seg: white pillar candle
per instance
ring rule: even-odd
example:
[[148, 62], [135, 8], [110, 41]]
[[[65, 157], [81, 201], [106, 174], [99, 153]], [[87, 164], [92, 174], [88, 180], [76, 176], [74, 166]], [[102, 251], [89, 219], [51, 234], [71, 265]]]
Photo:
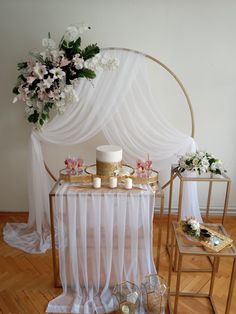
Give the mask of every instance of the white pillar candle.
[[93, 179], [93, 187], [96, 188], [101, 188], [101, 178], [97, 177], [96, 177], [94, 178]]
[[117, 186], [117, 177], [110, 177], [109, 180], [109, 187], [112, 188], [116, 188]]
[[132, 179], [130, 178], [126, 178], [125, 181], [125, 189], [132, 189]]

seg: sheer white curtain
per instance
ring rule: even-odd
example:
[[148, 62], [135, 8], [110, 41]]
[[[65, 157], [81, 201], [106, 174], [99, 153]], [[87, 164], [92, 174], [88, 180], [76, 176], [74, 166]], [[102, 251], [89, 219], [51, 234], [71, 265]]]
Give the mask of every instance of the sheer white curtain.
[[[152, 227], [155, 196], [149, 186], [142, 186], [143, 190], [133, 191], [110, 190], [105, 193], [101, 190], [95, 191], [91, 189], [77, 191], [71, 191], [69, 183], [64, 183], [56, 190], [56, 198], [55, 213], [58, 231], [60, 270], [60, 276], [63, 289], [63, 293], [48, 303], [47, 312], [91, 314], [95, 313], [109, 313], [115, 309], [112, 291], [115, 284], [128, 280], [140, 286], [143, 279], [148, 275], [156, 272], [152, 254]], [[139, 313], [145, 314], [142, 309]]]
[[[158, 106], [153, 98], [148, 84], [147, 61], [143, 55], [132, 52], [115, 50], [109, 52], [120, 59], [120, 66], [116, 71], [99, 73], [93, 84], [86, 80], [81, 80], [78, 89], [79, 101], [69, 107], [63, 115], [58, 115], [40, 131], [32, 131], [29, 148], [29, 219], [28, 224], [7, 224], [4, 229], [4, 240], [11, 245], [22, 249], [28, 252], [45, 252], [50, 246], [49, 212], [48, 195], [51, 184], [44, 167], [41, 142], [48, 142], [56, 144], [71, 145], [87, 141], [99, 132], [103, 130], [109, 143], [118, 144], [124, 149], [124, 159], [128, 162], [134, 161], [138, 156], [142, 156], [144, 152], [149, 152], [152, 159], [156, 164], [157, 168], [170, 169], [170, 165], [177, 160], [177, 155], [196, 149], [194, 140], [190, 137], [181, 133], [168, 123], [162, 116], [160, 112], [153, 112], [153, 106]], [[183, 202], [183, 213], [200, 217], [196, 186], [190, 183], [191, 199], [187, 196]]]

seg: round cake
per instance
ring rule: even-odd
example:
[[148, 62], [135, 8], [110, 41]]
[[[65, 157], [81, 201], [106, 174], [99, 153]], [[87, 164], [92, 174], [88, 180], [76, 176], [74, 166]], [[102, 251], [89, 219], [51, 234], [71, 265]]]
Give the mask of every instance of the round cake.
[[110, 145], [101, 145], [103, 146], [98, 146], [96, 149], [96, 169], [97, 175], [104, 176], [112, 176], [116, 173], [114, 172], [119, 169], [122, 165], [121, 160], [122, 162], [122, 148], [118, 146]]

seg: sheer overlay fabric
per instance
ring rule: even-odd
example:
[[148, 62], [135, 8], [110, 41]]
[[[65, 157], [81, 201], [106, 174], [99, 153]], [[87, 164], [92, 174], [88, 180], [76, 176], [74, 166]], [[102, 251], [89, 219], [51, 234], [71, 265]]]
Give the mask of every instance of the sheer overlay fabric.
[[143, 190], [137, 191], [126, 191], [108, 190], [104, 192], [100, 190], [96, 191], [87, 190], [74, 191], [70, 190], [70, 184], [64, 183], [56, 190], [55, 213], [55, 218], [57, 222], [60, 269], [60, 276], [64, 293], [48, 303], [47, 312], [91, 314], [95, 313], [108, 313], [114, 310], [114, 297], [112, 297], [112, 291], [115, 284], [128, 280], [139, 285], [146, 275], [156, 272], [152, 254], [152, 226], [155, 196], [149, 186], [142, 186]]
[[[152, 95], [149, 85], [149, 80], [147, 70], [147, 59], [143, 55], [132, 52], [115, 50], [108, 53], [120, 59], [120, 67], [114, 71], [99, 73], [92, 84], [86, 80], [81, 80], [77, 88], [79, 100], [68, 108], [63, 115], [58, 115], [40, 131], [32, 131], [29, 146], [29, 174], [28, 178], [29, 212], [29, 219], [28, 224], [6, 224], [4, 231], [4, 238], [6, 242], [27, 252], [38, 253], [46, 251], [50, 246], [49, 210], [48, 195], [52, 185], [44, 167], [41, 143], [46, 142], [64, 145], [72, 145], [86, 142], [102, 130], [109, 143], [119, 145], [123, 148], [125, 161], [133, 164], [134, 160], [145, 152], [149, 152], [151, 158], [158, 169], [170, 169], [171, 164], [177, 162], [178, 155], [197, 150], [193, 139], [177, 130], [169, 124], [158, 109], [158, 105]], [[196, 183], [186, 183], [184, 189], [183, 208], [182, 212], [183, 216], [194, 216], [201, 221], [200, 213], [197, 195]]]

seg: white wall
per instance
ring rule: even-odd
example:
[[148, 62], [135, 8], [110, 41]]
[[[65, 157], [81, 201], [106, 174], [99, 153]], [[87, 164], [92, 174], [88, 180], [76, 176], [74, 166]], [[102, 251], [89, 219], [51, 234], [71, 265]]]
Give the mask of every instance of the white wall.
[[[27, 168], [27, 144], [30, 132], [30, 128], [23, 116], [24, 104], [12, 104], [12, 95], [11, 91], [16, 79], [17, 72], [16, 67], [17, 62], [27, 59], [28, 50], [41, 49], [41, 40], [49, 30], [55, 39], [59, 40], [64, 30], [69, 24], [84, 21], [92, 25], [92, 30], [84, 36], [84, 44], [96, 42], [102, 47], [112, 46], [133, 48], [153, 55], [168, 65], [182, 80], [191, 98], [194, 108], [196, 123], [196, 139], [200, 147], [214, 153], [224, 161], [233, 182], [230, 204], [230, 208], [236, 208], [235, 182], [236, 176], [236, 166], [233, 159], [236, 154], [235, 132], [236, 102], [236, 39], [235, 35], [236, 25], [235, 13], [236, 9], [236, 1], [208, 0], [141, 0], [98, 0], [66, 0], [0, 0], [0, 38], [1, 42], [0, 57], [1, 69], [0, 73], [1, 109], [0, 120], [0, 164], [1, 170], [0, 211], [27, 211], [27, 190], [26, 186]], [[189, 124], [187, 115], [171, 97], [167, 96], [166, 105], [160, 96], [161, 104], [168, 115], [169, 119], [174, 121], [178, 115], [178, 126], [185, 126], [189, 134]], [[98, 137], [91, 142], [72, 149], [78, 151], [86, 157], [91, 153], [98, 143], [103, 142], [103, 137]], [[218, 207], [222, 206], [223, 189], [219, 187], [214, 195], [213, 206]], [[158, 89], [171, 96], [171, 91], [163, 89], [158, 79], [155, 83]], [[61, 165], [66, 153], [57, 153], [57, 163]], [[47, 150], [46, 159], [52, 164], [52, 150]], [[204, 190], [199, 197], [203, 205]], [[172, 107], [168, 107], [168, 100], [172, 101]]]

